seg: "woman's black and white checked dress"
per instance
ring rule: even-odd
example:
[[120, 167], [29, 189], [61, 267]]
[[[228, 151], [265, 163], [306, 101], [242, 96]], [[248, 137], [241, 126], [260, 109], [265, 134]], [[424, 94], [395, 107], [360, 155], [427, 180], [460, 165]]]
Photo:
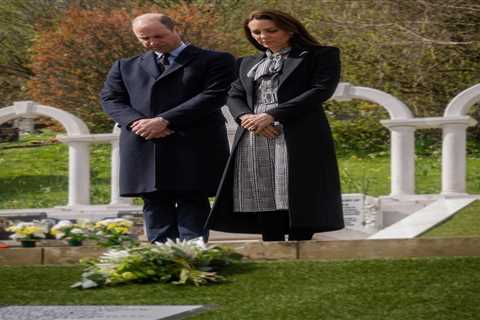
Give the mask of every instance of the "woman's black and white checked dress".
[[[273, 139], [269, 139], [249, 131], [245, 132], [236, 152], [233, 188], [233, 196], [234, 212], [253, 212], [283, 210], [288, 209], [288, 160], [285, 140], [281, 124], [275, 124], [282, 131], [279, 136]], [[255, 80], [256, 94], [256, 100], [254, 108], [256, 114], [278, 107], [277, 93], [279, 81], [278, 77], [290, 49], [289, 47], [277, 53], [273, 54], [267, 50], [267, 57], [254, 66], [247, 75]]]

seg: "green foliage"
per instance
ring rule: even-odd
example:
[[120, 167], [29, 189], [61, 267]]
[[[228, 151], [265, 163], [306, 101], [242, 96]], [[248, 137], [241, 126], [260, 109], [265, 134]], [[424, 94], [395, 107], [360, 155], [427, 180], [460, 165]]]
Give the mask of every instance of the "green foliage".
[[88, 220], [80, 220], [75, 223], [69, 220], [62, 220], [57, 223], [49, 228], [47, 235], [51, 235], [57, 239], [66, 239], [71, 242], [81, 244], [82, 241], [89, 238], [93, 228], [93, 224]]
[[417, 155], [426, 156], [438, 156], [441, 154], [442, 142], [442, 131], [438, 129], [424, 129], [418, 130], [415, 134], [415, 147]]
[[196, 238], [195, 240], [174, 242], [170, 240], [166, 243], [151, 244], [120, 250], [113, 249], [105, 253], [97, 260], [88, 261], [80, 282], [75, 283], [72, 287], [86, 289], [90, 288], [115, 285], [135, 282], [139, 283], [156, 282], [172, 283], [178, 285], [184, 285], [191, 284], [195, 286], [205, 285], [209, 283], [226, 281], [224, 277], [216, 273], [226, 266], [239, 261], [242, 256], [230, 249], [216, 246], [206, 247], [202, 240]]
[[[35, 135], [27, 134], [21, 135], [20, 142], [4, 143], [0, 144], [0, 209], [15, 208], [43, 208], [66, 205], [68, 197], [68, 146], [55, 140], [55, 133], [47, 130], [43, 134]], [[93, 204], [109, 203], [110, 198], [110, 168], [111, 158], [109, 145], [91, 145], [91, 195]]]
[[127, 219], [119, 218], [114, 218], [112, 219], [105, 219], [97, 222], [94, 226], [92, 233], [91, 239], [95, 240], [100, 247], [134, 247], [138, 245], [132, 237], [130, 233], [130, 230], [133, 225], [133, 222]]
[[218, 20], [215, 13], [210, 11], [210, 7], [180, 2], [167, 8], [162, 8], [156, 5], [144, 7], [117, 8], [108, 10], [102, 7], [87, 8], [72, 6], [66, 11], [57, 26], [41, 29], [32, 47], [32, 68], [35, 74], [28, 83], [29, 92], [35, 100], [45, 104], [61, 108], [82, 118], [93, 132], [110, 132], [114, 124], [101, 108], [98, 95], [103, 85], [108, 71], [115, 60], [138, 55], [144, 51], [131, 30], [131, 21], [133, 17], [145, 12], [163, 12], [179, 22], [183, 38], [200, 46], [215, 49], [226, 46], [230, 40], [227, 36], [216, 31], [215, 27]]
[[[68, 0], [62, 1], [38, 0], [2, 0], [0, 4], [0, 86], [1, 104], [8, 104], [15, 100], [32, 98], [73, 112], [85, 120], [94, 132], [110, 132], [111, 123], [100, 109], [97, 95], [109, 67], [116, 58], [135, 54], [141, 51], [130, 31], [129, 20], [139, 7], [143, 11], [158, 10], [173, 14], [184, 26], [192, 43], [212, 48], [229, 51], [239, 56], [257, 52], [246, 40], [242, 28], [243, 20], [251, 10], [261, 8], [275, 8], [289, 12], [301, 20], [321, 43], [338, 46], [342, 49], [343, 80], [356, 85], [371, 87], [385, 91], [399, 98], [407, 104], [417, 116], [441, 116], [446, 105], [456, 94], [479, 81], [478, 72], [480, 68], [480, 18], [475, 0], [453, 0], [443, 4], [433, 0], [378, 1], [374, 0], [355, 1], [299, 0], [294, 2], [282, 0], [193, 0], [189, 1], [167, 0]], [[331, 124], [338, 132], [337, 137], [340, 150], [369, 153], [383, 151], [386, 132], [376, 121], [377, 116], [369, 114], [357, 119]], [[419, 140], [420, 153], [427, 155], [438, 143], [436, 134]], [[477, 142], [480, 135], [479, 126], [468, 130], [473, 142], [470, 147], [478, 151]], [[479, 120], [480, 109], [475, 107], [470, 114]], [[190, 12], [184, 8], [201, 8]], [[28, 87], [25, 82], [34, 76]]]
[[34, 75], [30, 65], [31, 53], [30, 49], [35, 37], [35, 28], [38, 26], [47, 26], [55, 23], [55, 17], [58, 13], [55, 1], [41, 0], [2, 0], [0, 3], [0, 107], [11, 104], [13, 101], [30, 99], [31, 97], [26, 87], [26, 81]]
[[388, 116], [384, 110], [379, 107], [367, 102], [361, 102], [355, 101], [347, 103], [343, 102], [342, 103], [331, 101], [325, 106], [336, 145], [338, 155], [353, 155], [364, 156], [374, 153], [385, 152], [389, 150], [390, 135], [388, 129], [382, 126], [380, 120], [388, 119]]
[[[397, 1], [393, 0], [336, 1], [320, 0], [316, 1], [300, 0], [292, 2], [269, 0], [241, 1], [228, 0], [215, 3], [217, 9], [223, 13], [226, 23], [222, 28], [238, 40], [234, 47], [237, 54], [241, 55], [250, 54], [255, 52], [245, 39], [241, 29], [242, 20], [237, 17], [247, 17], [249, 10], [261, 8], [277, 8], [288, 12], [299, 18], [321, 43], [340, 47], [342, 54], [342, 81], [349, 82], [355, 85], [375, 88], [391, 94], [406, 103], [417, 116], [441, 116], [448, 102], [456, 95], [465, 89], [478, 83], [480, 64], [480, 17], [476, 0], [454, 0], [443, 3], [433, 0], [424, 1], [416, 0]], [[354, 140], [352, 150], [364, 150], [369, 147], [371, 152], [378, 152], [377, 140], [385, 137], [385, 133], [377, 134], [380, 127], [374, 123], [377, 118], [373, 115], [367, 115], [372, 118], [373, 142], [370, 146], [355, 140], [370, 123], [355, 118], [353, 123], [339, 124], [341, 145], [346, 140], [345, 136]], [[473, 138], [478, 141], [480, 129], [476, 127], [470, 131]], [[480, 109], [476, 108], [471, 114], [479, 120]], [[348, 128], [353, 130], [350, 135], [345, 135]]]
[[364, 158], [353, 155], [350, 157], [339, 158], [339, 167], [342, 190], [343, 193], [361, 193], [373, 196], [385, 195], [389, 193], [390, 185], [389, 159], [382, 155], [379, 156], [372, 154]]
[[135, 1], [129, 0], [1, 0], [0, 5], [0, 106], [8, 106], [14, 101], [32, 99], [32, 95], [26, 83], [35, 75], [32, 65], [32, 44], [37, 41], [43, 30], [55, 28], [68, 8], [74, 6], [85, 10], [98, 8], [108, 12], [114, 8], [122, 8], [127, 11], [136, 6], [135, 2], [152, 4], [154, 0], [139, 0]]
[[[387, 153], [390, 148], [390, 133], [388, 129], [382, 125], [381, 120], [389, 120], [389, 115], [384, 108], [366, 101], [355, 101], [345, 102], [330, 101], [326, 103], [325, 107], [336, 145], [337, 154], [347, 157], [353, 155], [364, 157], [374, 155], [383, 155]], [[438, 157], [441, 153], [442, 133], [441, 129], [423, 129], [415, 131], [415, 153], [419, 156], [433, 156]], [[475, 138], [475, 127], [469, 129], [467, 141], [467, 151], [470, 155], [475, 156], [480, 155], [480, 145]]]
[[[40, 208], [51, 207], [55, 205], [65, 205], [67, 201], [68, 180], [67, 176], [68, 168], [68, 146], [59, 143], [47, 144], [40, 147], [34, 147], [36, 143], [52, 136], [52, 132], [41, 135], [22, 135], [20, 142], [12, 143], [2, 143], [0, 146], [0, 174], [0, 208], [4, 209], [11, 208], [23, 208], [27, 207], [36, 208]], [[10, 147], [21, 147], [19, 148], [8, 148]]]
[[[20, 142], [8, 143], [1, 143], [0, 149], [0, 209], [31, 208], [45, 208], [66, 204], [68, 195], [68, 149], [66, 145], [57, 143], [50, 144], [46, 143], [55, 135], [51, 132], [47, 131], [41, 135], [22, 135]], [[388, 151], [362, 155], [362, 151], [357, 155], [347, 148], [342, 150], [337, 145], [338, 157], [343, 193], [367, 192], [371, 196], [388, 195], [390, 191], [390, 160]], [[93, 204], [104, 204], [109, 202], [110, 194], [110, 145], [92, 145], [91, 171], [91, 195]], [[416, 192], [420, 194], [431, 194], [440, 192], [440, 168], [441, 160], [438, 148], [429, 155], [418, 155], [416, 161]], [[480, 158], [477, 152], [469, 156], [467, 160], [467, 192], [473, 194], [480, 193]], [[32, 147], [40, 144], [40, 147]]]

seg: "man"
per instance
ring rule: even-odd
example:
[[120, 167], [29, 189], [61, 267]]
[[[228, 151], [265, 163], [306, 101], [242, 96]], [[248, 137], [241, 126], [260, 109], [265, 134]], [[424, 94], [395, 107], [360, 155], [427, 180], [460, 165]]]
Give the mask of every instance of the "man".
[[210, 210], [208, 197], [214, 195], [229, 153], [225, 121], [220, 109], [226, 103], [226, 94], [234, 75], [235, 61], [230, 54], [205, 50], [183, 42], [178, 28], [170, 17], [160, 14], [149, 13], [139, 16], [132, 21], [133, 32], [140, 42], [148, 51], [141, 55], [116, 61], [110, 70], [101, 93], [102, 107], [121, 128], [120, 143], [120, 191], [122, 196], [140, 196], [144, 201], [144, 217], [148, 240], [163, 242], [169, 239], [190, 239], [202, 236], [207, 239], [208, 233], [203, 227]]

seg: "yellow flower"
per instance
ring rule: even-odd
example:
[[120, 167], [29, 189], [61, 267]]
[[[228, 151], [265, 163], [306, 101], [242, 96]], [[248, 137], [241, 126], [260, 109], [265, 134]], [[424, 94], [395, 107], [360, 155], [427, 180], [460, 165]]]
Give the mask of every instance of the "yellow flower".
[[110, 229], [112, 231], [118, 234], [124, 234], [128, 232], [128, 228], [119, 226], [115, 227], [114, 227]]
[[137, 279], [137, 277], [134, 273], [130, 272], [125, 272], [121, 274], [122, 278], [126, 280], [132, 280]]
[[45, 236], [45, 230], [44, 226], [37, 224], [39, 223], [31, 222], [22, 222], [7, 228], [7, 231], [14, 232], [14, 235], [9, 236], [14, 239], [38, 238], [44, 238]]

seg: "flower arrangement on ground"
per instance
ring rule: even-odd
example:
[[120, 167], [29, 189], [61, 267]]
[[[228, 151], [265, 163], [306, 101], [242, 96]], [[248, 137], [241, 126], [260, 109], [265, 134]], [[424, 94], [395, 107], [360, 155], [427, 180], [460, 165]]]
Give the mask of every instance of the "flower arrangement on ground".
[[58, 220], [59, 219], [49, 218], [44, 218], [39, 221], [43, 226], [44, 224], [47, 231], [45, 234], [45, 239], [55, 239], [55, 236], [50, 232], [52, 227], [57, 224]]
[[48, 233], [48, 227], [44, 224], [37, 221], [31, 222], [22, 222], [15, 224], [13, 224], [5, 230], [15, 233], [11, 235], [10, 234], [10, 238], [21, 242], [24, 247], [35, 247], [35, 241], [46, 238], [45, 234]]
[[134, 241], [129, 233], [133, 225], [133, 222], [129, 220], [121, 218], [116, 218], [112, 219], [105, 219], [97, 222], [93, 228], [94, 232], [93, 238], [97, 241], [99, 245], [104, 247], [123, 246], [129, 246], [134, 245]]
[[179, 285], [186, 284], [191, 284], [198, 286], [216, 282], [221, 282], [226, 279], [218, 273], [222, 268], [233, 263], [238, 262], [242, 259], [241, 255], [230, 249], [217, 246], [207, 247], [201, 238], [187, 241], [168, 241], [164, 243], [151, 244], [123, 249], [111, 249], [97, 259], [86, 262], [87, 266], [80, 281], [71, 286], [84, 289], [135, 282], [139, 283], [154, 282], [171, 283]]
[[81, 245], [84, 240], [89, 238], [93, 230], [94, 224], [86, 219], [80, 219], [75, 223], [68, 220], [61, 220], [50, 229], [50, 233], [55, 236], [56, 239], [65, 239], [72, 246], [76, 246]]

